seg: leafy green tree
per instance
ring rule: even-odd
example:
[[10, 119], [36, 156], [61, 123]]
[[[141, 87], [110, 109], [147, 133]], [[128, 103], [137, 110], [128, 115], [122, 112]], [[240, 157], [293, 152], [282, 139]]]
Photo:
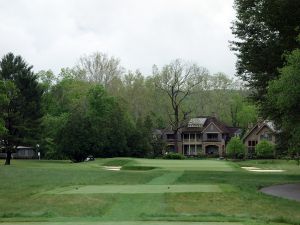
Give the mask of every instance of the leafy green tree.
[[11, 154], [19, 144], [34, 146], [39, 138], [40, 130], [40, 124], [42, 116], [41, 102], [43, 91], [37, 80], [37, 76], [31, 71], [32, 67], [27, 64], [22, 58], [21, 56], [15, 56], [11, 53], [9, 53], [3, 57], [0, 62], [0, 75], [1, 85], [7, 93], [5, 98], [4, 107], [1, 108], [2, 120], [5, 124], [5, 130], [8, 131], [1, 135], [1, 139], [7, 154], [5, 164], [10, 166]]
[[36, 75], [38, 78], [45, 93], [49, 92], [53, 86], [57, 83], [58, 79], [55, 77], [54, 73], [50, 70], [46, 71], [42, 70], [37, 73], [36, 74]]
[[40, 151], [43, 157], [47, 159], [64, 159], [66, 155], [62, 153], [58, 147], [58, 143], [60, 139], [60, 133], [63, 128], [66, 124], [68, 120], [69, 116], [69, 113], [63, 113], [59, 115], [54, 115], [48, 114], [44, 115], [42, 122], [42, 126], [43, 130], [42, 135], [40, 142]]
[[92, 125], [84, 113], [79, 108], [77, 111], [71, 114], [69, 118], [64, 127], [60, 130], [59, 135], [58, 144], [61, 151], [64, 154], [73, 162], [81, 162], [86, 159], [88, 155], [92, 154], [96, 151], [98, 146], [94, 143], [92, 129]]
[[245, 102], [244, 102], [241, 109], [237, 112], [237, 116], [238, 126], [242, 127], [242, 128], [246, 129], [248, 125], [252, 123], [253, 124], [257, 122], [258, 116], [257, 107], [256, 109], [255, 105]]
[[234, 158], [234, 159], [243, 157], [245, 153], [245, 146], [241, 140], [241, 139], [237, 137], [233, 137], [229, 142], [226, 147], [226, 155], [228, 155], [230, 157]]
[[237, 73], [240, 78], [248, 83], [253, 92], [251, 97], [259, 103], [264, 103], [267, 91], [268, 82], [276, 78], [279, 74], [277, 69], [283, 66], [284, 60], [282, 56], [286, 51], [290, 51], [296, 48], [300, 44], [296, 42], [296, 38], [299, 33], [300, 1], [296, 0], [235, 0], [236, 18], [232, 28], [232, 32], [236, 38], [232, 43], [232, 49], [237, 52], [238, 61], [237, 62]]
[[131, 124], [124, 110], [118, 102], [116, 98], [109, 96], [102, 86], [97, 85], [91, 89], [88, 94], [88, 112], [89, 118], [92, 124], [94, 140], [98, 147], [99, 151], [96, 152], [97, 156], [105, 157], [126, 156], [127, 152], [127, 141], [131, 128]]
[[54, 74], [50, 71], [40, 71], [38, 74], [41, 86], [44, 88], [45, 92], [42, 98], [42, 108], [44, 113], [44, 117], [42, 119], [42, 129], [40, 143], [40, 149], [44, 157], [54, 159], [62, 159], [64, 156], [58, 147], [57, 142], [58, 138], [58, 134], [65, 124], [70, 114], [78, 108], [82, 108], [87, 107], [87, 94], [90, 89], [94, 85], [82, 80], [76, 80], [75, 78], [66, 76], [62, 79], [56, 79]]
[[281, 131], [280, 135], [284, 135], [286, 142], [286, 146], [285, 146], [294, 157], [299, 158], [300, 152], [300, 117], [299, 119], [300, 107], [299, 103], [300, 101], [300, 49], [296, 49], [290, 54], [286, 55], [287, 64], [280, 70], [280, 75], [278, 79], [274, 80], [269, 83], [268, 93], [267, 97], [268, 103], [265, 108], [266, 114], [273, 120], [274, 120]]
[[131, 155], [129, 156], [140, 157], [146, 157], [151, 153], [152, 149], [150, 138], [152, 131], [150, 127], [152, 126], [152, 122], [150, 118], [146, 118], [145, 122], [140, 116], [137, 121], [136, 125], [131, 135], [128, 140], [128, 145], [130, 150], [129, 154]]
[[265, 140], [260, 141], [256, 146], [255, 149], [256, 154], [258, 158], [273, 158], [274, 156], [274, 145], [269, 142]]

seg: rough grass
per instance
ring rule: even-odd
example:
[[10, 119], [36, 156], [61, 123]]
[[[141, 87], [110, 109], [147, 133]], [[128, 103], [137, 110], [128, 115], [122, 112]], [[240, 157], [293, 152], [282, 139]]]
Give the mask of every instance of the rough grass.
[[[263, 194], [258, 191], [261, 187], [277, 184], [300, 182], [300, 168], [291, 161], [248, 161], [236, 163], [216, 160], [157, 160], [120, 158], [118, 159], [97, 159], [93, 162], [73, 164], [67, 161], [47, 161], [13, 160], [11, 166], [3, 166], [4, 161], [0, 161], [0, 219], [1, 225], [15, 224], [19, 221], [23, 225], [45, 225], [66, 223], [78, 225], [96, 224], [111, 225], [119, 224], [123, 225], [136, 224], [160, 225], [193, 224], [205, 225], [232, 224], [256, 225], [271, 224], [300, 224], [300, 203]], [[108, 193], [80, 194], [69, 194], [57, 195], [43, 193], [59, 189], [82, 186], [101, 186], [122, 187], [123, 185], [133, 187], [158, 186], [162, 187], [183, 185], [190, 188], [194, 185], [199, 186], [210, 185], [219, 187], [223, 192], [169, 193], [130, 194]], [[278, 174], [255, 174], [242, 170], [238, 166], [252, 166], [278, 168], [286, 169], [286, 172]], [[112, 166], [120, 166], [157, 167], [152, 170], [133, 170], [107, 171], [103, 169], [103, 165]], [[199, 222], [197, 223], [183, 223], [185, 222]], [[198, 223], [200, 222], [213, 222], [211, 223]]]

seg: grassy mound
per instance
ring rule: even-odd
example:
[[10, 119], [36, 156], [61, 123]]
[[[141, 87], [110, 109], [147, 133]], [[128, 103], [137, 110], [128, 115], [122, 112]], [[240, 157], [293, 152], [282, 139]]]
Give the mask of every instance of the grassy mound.
[[122, 170], [127, 170], [142, 171], [147, 171], [152, 170], [157, 168], [158, 167], [148, 166], [129, 166], [131, 165], [127, 166], [126, 165], [122, 167]]
[[110, 160], [104, 163], [103, 166], [123, 166], [131, 162], [132, 162], [132, 160], [126, 159], [113, 159], [111, 160]]

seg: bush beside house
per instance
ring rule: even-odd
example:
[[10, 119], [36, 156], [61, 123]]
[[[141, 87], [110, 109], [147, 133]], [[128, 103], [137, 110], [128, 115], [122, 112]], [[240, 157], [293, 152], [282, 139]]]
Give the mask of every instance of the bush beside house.
[[245, 146], [240, 138], [236, 137], [234, 137], [233, 136], [227, 145], [226, 149], [226, 153], [228, 157], [236, 159], [241, 158], [243, 158], [245, 154]]
[[255, 149], [256, 155], [259, 158], [274, 158], [274, 145], [269, 142], [265, 140], [264, 140], [260, 142], [256, 145]]

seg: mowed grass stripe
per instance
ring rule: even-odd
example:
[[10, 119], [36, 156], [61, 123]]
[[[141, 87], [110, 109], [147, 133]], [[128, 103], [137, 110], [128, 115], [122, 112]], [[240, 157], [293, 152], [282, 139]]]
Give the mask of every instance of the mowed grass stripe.
[[94, 185], [76, 186], [72, 186], [53, 190], [45, 193], [50, 194], [101, 194], [105, 193], [124, 194], [134, 194], [157, 193], [180, 193], [203, 192], [222, 192], [222, 188], [218, 185], [214, 184], [198, 184], [194, 185]]
[[202, 171], [221, 171], [226, 172], [235, 171], [236, 169], [234, 166], [234, 164], [227, 161], [213, 160], [168, 160], [158, 159], [154, 160], [150, 159], [135, 159], [129, 164], [134, 165], [147, 166], [156, 167], [169, 170], [176, 171], [180, 170], [181, 171], [185, 170]]
[[176, 171], [174, 172], [167, 172], [161, 176], [159, 176], [153, 179], [149, 182], [147, 184], [155, 185], [162, 184], [173, 184], [179, 177], [183, 175], [183, 171]]
[[115, 222], [5, 222], [0, 224], [3, 225], [243, 225], [243, 223], [235, 222], [182, 222], [162, 221], [125, 221], [123, 222], [117, 221]]

